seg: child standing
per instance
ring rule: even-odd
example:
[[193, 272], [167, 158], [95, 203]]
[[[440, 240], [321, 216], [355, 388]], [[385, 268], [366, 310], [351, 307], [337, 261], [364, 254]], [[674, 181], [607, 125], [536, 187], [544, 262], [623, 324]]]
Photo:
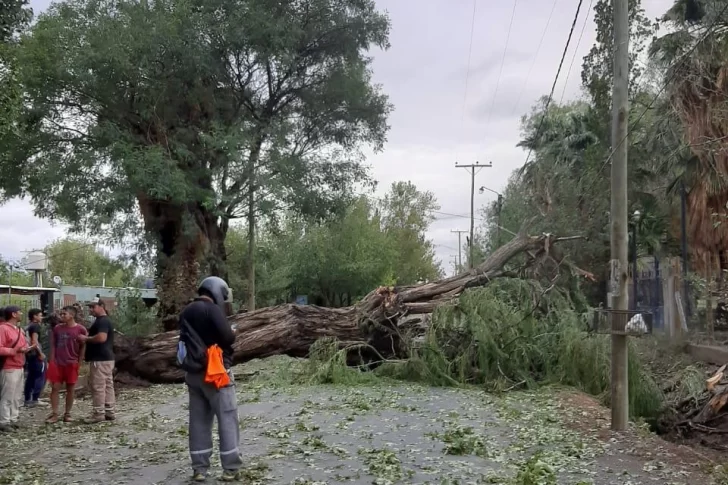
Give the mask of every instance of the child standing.
[[25, 404], [26, 407], [34, 407], [38, 405], [40, 396], [45, 385], [45, 377], [47, 364], [46, 359], [45, 350], [41, 344], [43, 331], [42, 325], [43, 313], [40, 309], [35, 308], [28, 311], [28, 320], [29, 324], [26, 331], [30, 339], [30, 344], [33, 348], [26, 356], [26, 361], [27, 373], [24, 392]]
[[79, 336], [88, 334], [86, 328], [76, 322], [77, 313], [75, 308], [71, 306], [65, 306], [58, 315], [62, 323], [56, 326], [51, 333], [51, 347], [47, 380], [52, 384], [51, 399], [52, 412], [45, 423], [56, 423], [59, 418], [57, 413], [61, 386], [65, 384], [66, 390], [65, 412], [63, 418], [63, 422], [71, 422], [71, 411], [73, 406], [75, 386], [77, 382], [81, 360], [84, 353], [85, 344], [78, 341]]

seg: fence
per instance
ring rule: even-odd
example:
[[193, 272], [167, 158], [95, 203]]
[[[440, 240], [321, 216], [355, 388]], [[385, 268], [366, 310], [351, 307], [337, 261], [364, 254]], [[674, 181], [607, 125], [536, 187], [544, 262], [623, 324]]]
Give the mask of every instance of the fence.
[[628, 291], [631, 309], [652, 315], [653, 328], [659, 332], [673, 333], [676, 328], [687, 329], [687, 319], [694, 315], [695, 301], [690, 285], [683, 281], [681, 259], [673, 258], [663, 261], [656, 257], [640, 258], [637, 264], [637, 271], [636, 278], [632, 271], [634, 266], [630, 265]]

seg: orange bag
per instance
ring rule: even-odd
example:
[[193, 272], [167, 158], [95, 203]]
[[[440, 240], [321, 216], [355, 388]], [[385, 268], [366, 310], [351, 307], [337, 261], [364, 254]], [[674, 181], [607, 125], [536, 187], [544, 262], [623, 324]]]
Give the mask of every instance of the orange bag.
[[222, 350], [217, 344], [210, 346], [207, 350], [207, 369], [205, 375], [204, 382], [214, 385], [218, 389], [228, 386], [230, 383], [230, 378], [224, 366]]

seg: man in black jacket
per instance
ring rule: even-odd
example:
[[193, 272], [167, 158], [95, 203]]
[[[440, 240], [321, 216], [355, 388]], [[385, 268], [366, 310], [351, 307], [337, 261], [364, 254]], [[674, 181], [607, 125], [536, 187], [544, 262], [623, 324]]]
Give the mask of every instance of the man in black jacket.
[[[233, 345], [235, 336], [226, 316], [230, 311], [231, 292], [226, 282], [219, 277], [208, 277], [202, 281], [198, 290], [199, 297], [190, 302], [180, 314], [180, 341], [191, 351], [191, 346], [197, 342], [206, 348], [216, 344], [221, 348], [223, 355], [223, 362], [230, 378], [230, 384], [218, 390], [215, 386], [204, 382], [206, 362], [193, 362], [191, 367], [202, 369], [194, 372], [187, 371], [185, 377], [189, 395], [189, 444], [194, 481], [206, 481], [213, 449], [212, 433], [213, 419], [217, 416], [220, 445], [220, 456], [223, 470], [222, 481], [235, 481], [239, 479], [239, 471], [242, 465], [242, 460], [239, 448], [239, 431], [238, 410], [234, 379], [230, 370], [233, 360]], [[202, 360], [202, 352], [196, 354], [197, 360]]]

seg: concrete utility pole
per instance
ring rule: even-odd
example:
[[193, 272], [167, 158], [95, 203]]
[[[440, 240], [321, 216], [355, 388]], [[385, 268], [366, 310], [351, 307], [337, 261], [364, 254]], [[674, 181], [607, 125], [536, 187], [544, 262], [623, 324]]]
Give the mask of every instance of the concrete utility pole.
[[497, 236], [496, 247], [500, 247], [501, 233], [501, 215], [503, 204], [503, 195], [496, 191], [485, 186], [481, 186], [478, 193], [484, 193], [484, 191], [489, 191], [497, 195], [496, 209], [497, 211]]
[[474, 256], [474, 205], [475, 183], [475, 175], [483, 168], [492, 167], [492, 162], [481, 165], [477, 160], [475, 164], [461, 165], [456, 162], [456, 168], [464, 168], [471, 174], [471, 205], [470, 224], [469, 249], [468, 268], [472, 270], [474, 266], [473, 262]]
[[629, 408], [628, 389], [628, 360], [627, 337], [624, 333], [625, 317], [628, 304], [627, 286], [628, 276], [628, 205], [627, 191], [628, 129], [629, 41], [628, 0], [613, 0], [614, 48], [614, 65], [612, 137], [613, 157], [611, 169], [611, 275], [612, 309], [618, 312], [612, 312], [611, 361], [611, 427], [615, 432], [627, 429]]
[[451, 230], [451, 233], [457, 233], [458, 235], [458, 271], [462, 271], [462, 260], [461, 256], [462, 252], [461, 235], [462, 233], [466, 233], [469, 231], [461, 230]]

